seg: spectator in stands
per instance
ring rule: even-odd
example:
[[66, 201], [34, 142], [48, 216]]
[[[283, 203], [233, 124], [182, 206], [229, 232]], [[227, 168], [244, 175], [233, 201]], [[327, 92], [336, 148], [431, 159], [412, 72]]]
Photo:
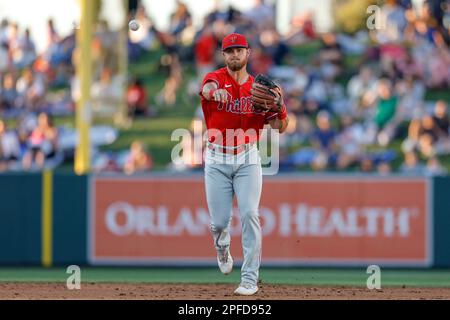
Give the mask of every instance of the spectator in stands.
[[400, 172], [404, 174], [410, 174], [415, 175], [422, 174], [424, 171], [423, 165], [419, 163], [418, 157], [417, 156], [415, 152], [409, 152], [405, 154], [405, 158], [404, 161], [400, 167]]
[[149, 113], [147, 98], [147, 93], [146, 89], [143, 85], [141, 78], [135, 78], [132, 82], [127, 91], [127, 99], [129, 115], [132, 116], [141, 116], [148, 115]]
[[175, 11], [170, 18], [169, 33], [179, 39], [183, 31], [192, 24], [192, 18], [190, 13], [186, 5], [182, 1], [178, 0], [176, 2], [176, 7]]
[[8, 50], [8, 43], [5, 39], [5, 41], [0, 40], [0, 74], [7, 72], [8, 68], [9, 70], [10, 62], [10, 58]]
[[243, 13], [245, 18], [251, 21], [251, 23], [257, 27], [257, 29], [261, 29], [264, 27], [274, 25], [275, 17], [275, 13], [273, 7], [265, 3], [265, 0], [254, 0], [253, 6]]
[[55, 49], [55, 47], [59, 41], [61, 39], [60, 38], [55, 28], [53, 19], [48, 19], [47, 21], [46, 36], [46, 42], [44, 50], [44, 52], [50, 56]]
[[291, 21], [290, 28], [285, 37], [286, 43], [290, 45], [294, 46], [306, 43], [315, 39], [316, 37], [316, 33], [315, 28], [313, 22], [313, 15], [311, 11], [307, 11], [309, 12], [299, 14], [299, 15], [293, 17]]
[[445, 101], [442, 100], [438, 100], [440, 101], [437, 101], [434, 108], [433, 119], [438, 129], [440, 139], [441, 138], [448, 138], [450, 134], [450, 121], [448, 111], [448, 107]]
[[8, 73], [4, 76], [3, 81], [2, 85], [1, 83], [0, 96], [0, 112], [3, 111], [7, 111], [13, 109], [16, 105], [16, 100], [18, 96], [17, 91], [15, 85], [15, 79], [12, 73]]
[[359, 170], [364, 173], [369, 173], [373, 172], [374, 168], [374, 162], [372, 158], [368, 155], [364, 155], [361, 159], [359, 163]]
[[377, 39], [380, 43], [387, 43], [398, 42], [402, 41], [403, 37], [404, 31], [407, 25], [407, 21], [405, 15], [405, 9], [398, 5], [398, 0], [387, 0], [385, 4], [381, 7], [381, 15], [384, 27], [376, 31]]
[[424, 106], [424, 101], [426, 90], [425, 84], [421, 79], [410, 76], [406, 76], [404, 80], [400, 80], [395, 84], [396, 89], [395, 90], [399, 98], [398, 107], [396, 114], [396, 120], [399, 122], [408, 120], [409, 121], [416, 117], [423, 112]]
[[6, 20], [4, 17], [0, 23], [0, 43], [8, 43], [9, 22], [7, 18]]
[[446, 175], [448, 172], [447, 168], [444, 167], [439, 160], [437, 156], [433, 156], [428, 159], [426, 166], [424, 170], [424, 173], [429, 176], [444, 175]]
[[358, 161], [363, 155], [364, 150], [363, 146], [364, 142], [363, 139], [364, 133], [364, 129], [361, 123], [355, 122], [354, 121], [351, 115], [345, 115], [341, 117], [341, 128], [340, 132], [337, 136], [336, 142], [339, 148], [339, 156], [337, 160], [337, 166], [340, 170], [348, 167], [358, 162]]
[[313, 147], [316, 151], [316, 154], [312, 163], [312, 167], [316, 170], [323, 170], [329, 165], [334, 163], [336, 159], [337, 146], [336, 145], [336, 138], [337, 136], [335, 130], [331, 126], [331, 118], [329, 113], [325, 111], [322, 111], [318, 113], [316, 120], [317, 128], [312, 135], [310, 142]]
[[435, 48], [431, 53], [427, 62], [427, 75], [430, 76], [426, 78], [428, 87], [433, 88], [448, 88], [450, 85], [450, 52], [448, 48]]
[[263, 74], [267, 74], [272, 66], [273, 65], [273, 61], [270, 55], [264, 51], [262, 47], [258, 46], [252, 48], [252, 58], [249, 62], [249, 68], [251, 73], [256, 75], [261, 73]]
[[377, 166], [377, 173], [380, 175], [384, 176], [388, 175], [392, 172], [392, 168], [389, 162], [385, 161], [380, 161]]
[[374, 96], [376, 93], [376, 86], [377, 80], [372, 69], [368, 66], [363, 66], [359, 69], [359, 73], [351, 78], [347, 85], [347, 91], [351, 108], [356, 116], [360, 119], [366, 111], [366, 105], [364, 101], [368, 99], [368, 95]]
[[[112, 31], [107, 20], [102, 19], [98, 21], [95, 36], [98, 40], [100, 49], [100, 66], [109, 68], [113, 69], [116, 64], [117, 55], [118, 47], [117, 42], [119, 41], [119, 37], [116, 32]], [[62, 40], [58, 44], [58, 59], [59, 61], [62, 49]]]
[[44, 168], [45, 162], [55, 156], [58, 148], [58, 132], [53, 123], [53, 121], [48, 114], [41, 112], [38, 117], [38, 125], [32, 132], [28, 140], [28, 149], [23, 158], [22, 164], [24, 169], [27, 170], [31, 169], [33, 165], [38, 169]]
[[25, 106], [28, 111], [39, 112], [45, 107], [46, 103], [46, 98], [47, 88], [45, 82], [44, 76], [42, 74], [32, 73], [30, 72], [26, 77], [30, 77], [28, 85], [30, 85], [21, 93], [25, 93]]
[[439, 154], [450, 154], [450, 120], [448, 112], [448, 107], [446, 101], [440, 100], [436, 102], [433, 112], [433, 120], [437, 128], [438, 136], [438, 140], [436, 144], [436, 152]]
[[18, 43], [16, 50], [13, 55], [13, 62], [16, 68], [21, 69], [28, 67], [33, 63], [36, 57], [36, 50], [35, 45], [31, 38], [30, 33], [30, 29], [26, 28], [24, 36], [19, 38]]
[[14, 68], [18, 67], [15, 64], [16, 57], [20, 51], [20, 42], [19, 27], [17, 23], [11, 23], [9, 27], [8, 38], [8, 46], [9, 56], [11, 60], [12, 64], [11, 68], [12, 67]]
[[205, 26], [198, 36], [194, 46], [196, 67], [197, 71], [197, 75], [198, 79], [202, 79], [208, 73], [214, 70], [215, 66], [215, 53], [217, 49], [218, 45], [217, 40], [215, 37], [211, 26], [205, 24]]
[[38, 117], [36, 114], [28, 112], [22, 112], [19, 116], [17, 120], [17, 124], [15, 130], [17, 133], [19, 140], [21, 152], [21, 155], [25, 154], [29, 148], [28, 138], [37, 126], [38, 122]]
[[17, 81], [16, 88], [18, 96], [17, 101], [17, 105], [24, 109], [32, 103], [29, 100], [29, 93], [28, 93], [33, 84], [34, 80], [34, 76], [32, 70], [29, 68], [25, 68], [27, 69], [24, 69], [21, 76]]
[[342, 49], [336, 38], [336, 34], [332, 32], [329, 32], [322, 35], [322, 46], [319, 51], [318, 55], [319, 55], [320, 66], [323, 77], [328, 78], [334, 79], [342, 71], [343, 63], [343, 57], [344, 57]]
[[204, 139], [203, 138], [204, 129], [203, 123], [204, 121], [202, 112], [197, 112], [191, 122], [190, 129], [184, 133], [181, 139], [181, 152], [177, 154], [173, 160], [168, 166], [170, 170], [182, 172], [192, 170], [201, 169], [203, 164], [204, 156], [204, 152], [206, 148]]
[[326, 109], [339, 116], [348, 114], [353, 112], [351, 105], [348, 98], [345, 94], [345, 90], [343, 86], [339, 83], [329, 78], [325, 78], [326, 94], [327, 102], [326, 100], [322, 107]]
[[124, 172], [127, 174], [132, 174], [138, 172], [150, 171], [153, 167], [153, 161], [151, 156], [146, 150], [146, 148], [143, 142], [136, 140], [131, 145], [129, 154], [124, 165]]
[[402, 74], [402, 78], [413, 79], [423, 78], [423, 72], [424, 72], [423, 68], [415, 58], [410, 53], [406, 53], [405, 59], [400, 59], [395, 62], [396, 63], [396, 67], [401, 74]]
[[92, 84], [91, 91], [92, 99], [94, 103], [93, 106], [96, 111], [106, 114], [115, 112], [120, 101], [121, 95], [121, 81], [118, 75], [113, 74], [112, 70], [106, 66], [101, 72], [100, 79]]
[[10, 165], [14, 162], [20, 160], [20, 146], [19, 141], [17, 135], [14, 131], [8, 130], [5, 122], [0, 118], [0, 172], [8, 170]]
[[440, 130], [430, 114], [426, 114], [420, 119], [411, 121], [408, 131], [408, 137], [406, 146], [405, 146], [408, 151], [411, 151], [415, 149], [419, 151], [426, 157], [430, 157], [434, 155], [436, 151], [436, 144], [439, 138]]
[[265, 28], [260, 35], [259, 40], [260, 45], [261, 45], [263, 50], [267, 55], [271, 57], [273, 64], [278, 66], [283, 64], [284, 59], [285, 59], [289, 52], [289, 47], [281, 39], [280, 35], [275, 28]]
[[[293, 126], [293, 132], [292, 134], [296, 137], [292, 137], [293, 142], [300, 140], [302, 140], [311, 134], [314, 129], [314, 123], [312, 120], [317, 110], [308, 108], [311, 103], [302, 100], [302, 90], [292, 90], [286, 97], [286, 104], [288, 107], [288, 111], [293, 114], [289, 116], [291, 120], [290, 124]], [[289, 133], [286, 137], [290, 137]]]
[[374, 119], [373, 119], [379, 134], [377, 138], [379, 144], [385, 146], [391, 141], [394, 136], [397, 123], [391, 120], [393, 120], [397, 110], [398, 98], [393, 94], [392, 83], [387, 79], [383, 79], [379, 81], [377, 88], [378, 96], [378, 100], [376, 104], [376, 107]]
[[182, 80], [182, 66], [179, 59], [178, 55], [174, 54], [165, 54], [161, 59], [161, 65], [167, 67], [168, 71], [168, 77], [165, 81], [164, 87], [162, 89], [158, 94], [157, 98], [158, 102], [165, 105], [170, 107], [174, 106], [177, 100], [177, 91], [181, 84]]

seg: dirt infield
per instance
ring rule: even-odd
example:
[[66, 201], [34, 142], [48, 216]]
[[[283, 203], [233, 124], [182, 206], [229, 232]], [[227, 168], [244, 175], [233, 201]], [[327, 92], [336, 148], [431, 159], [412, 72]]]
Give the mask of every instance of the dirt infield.
[[276, 300], [282, 299], [287, 300], [331, 299], [336, 300], [345, 299], [387, 299], [391, 300], [400, 299], [450, 299], [450, 288], [427, 288], [397, 287], [383, 288], [379, 290], [369, 290], [364, 288], [348, 287], [341, 286], [329, 287], [316, 286], [312, 287], [303, 286], [262, 284], [258, 293], [251, 297], [242, 297], [233, 295], [234, 285], [226, 284], [211, 284], [207, 285], [187, 284], [159, 284], [101, 283], [81, 283], [81, 290], [67, 290], [65, 283], [38, 283], [0, 283], [0, 299], [18, 299], [22, 300], [37, 299], [87, 299], [92, 300], [103, 299], [134, 300], [138, 299], [153, 300], [207, 300], [211, 299], [216, 300], [240, 299], [245, 300], [263, 300], [267, 299]]

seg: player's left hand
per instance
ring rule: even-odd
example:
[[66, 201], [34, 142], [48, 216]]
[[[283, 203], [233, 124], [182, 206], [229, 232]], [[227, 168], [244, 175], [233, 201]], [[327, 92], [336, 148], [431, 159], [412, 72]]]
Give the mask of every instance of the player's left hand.
[[279, 112], [283, 104], [283, 100], [281, 88], [277, 85], [270, 79], [267, 77], [262, 75], [258, 75], [255, 79], [250, 92], [253, 105], [256, 111], [263, 112]]

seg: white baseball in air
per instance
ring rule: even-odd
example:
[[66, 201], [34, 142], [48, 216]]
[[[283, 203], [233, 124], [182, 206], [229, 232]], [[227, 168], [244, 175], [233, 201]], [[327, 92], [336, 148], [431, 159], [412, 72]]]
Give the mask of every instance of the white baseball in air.
[[134, 31], [138, 30], [140, 26], [138, 22], [135, 20], [131, 20], [129, 23], [129, 28], [133, 31]]

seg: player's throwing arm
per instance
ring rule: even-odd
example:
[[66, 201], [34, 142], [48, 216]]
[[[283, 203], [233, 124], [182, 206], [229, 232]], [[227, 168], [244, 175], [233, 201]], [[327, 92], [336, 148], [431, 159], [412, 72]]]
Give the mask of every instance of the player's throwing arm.
[[213, 100], [214, 101], [219, 102], [226, 103], [228, 99], [228, 91], [224, 89], [218, 89], [217, 84], [213, 82], [209, 82], [205, 84], [203, 88], [202, 95], [209, 101]]

